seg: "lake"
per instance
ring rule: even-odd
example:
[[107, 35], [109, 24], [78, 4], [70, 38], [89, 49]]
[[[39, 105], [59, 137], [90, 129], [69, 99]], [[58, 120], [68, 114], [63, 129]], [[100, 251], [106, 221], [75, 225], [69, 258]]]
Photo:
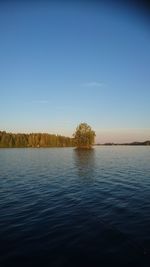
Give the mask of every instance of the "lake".
[[70, 267], [75, 266], [90, 267], [109, 266], [150, 266], [150, 147], [142, 146], [100, 146], [90, 150], [79, 151], [72, 148], [54, 148], [38, 149], [34, 148], [20, 149], [0, 149], [0, 266], [66, 266]]

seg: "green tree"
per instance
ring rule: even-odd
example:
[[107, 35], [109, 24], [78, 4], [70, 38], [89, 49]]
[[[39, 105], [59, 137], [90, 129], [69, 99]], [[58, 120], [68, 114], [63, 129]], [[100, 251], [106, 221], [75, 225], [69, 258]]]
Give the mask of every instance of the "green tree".
[[94, 143], [95, 138], [96, 134], [95, 133], [87, 123], [82, 123], [78, 126], [77, 127], [75, 133], [73, 134], [75, 142], [76, 147], [79, 148], [83, 148], [90, 149]]

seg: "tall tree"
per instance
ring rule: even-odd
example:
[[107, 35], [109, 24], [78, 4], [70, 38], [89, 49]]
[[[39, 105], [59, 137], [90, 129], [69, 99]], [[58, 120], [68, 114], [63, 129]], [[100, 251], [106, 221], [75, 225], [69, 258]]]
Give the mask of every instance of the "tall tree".
[[77, 127], [75, 133], [73, 135], [75, 140], [75, 144], [77, 148], [84, 148], [88, 149], [91, 148], [94, 143], [95, 138], [96, 134], [95, 133], [87, 123], [82, 123], [78, 126]]

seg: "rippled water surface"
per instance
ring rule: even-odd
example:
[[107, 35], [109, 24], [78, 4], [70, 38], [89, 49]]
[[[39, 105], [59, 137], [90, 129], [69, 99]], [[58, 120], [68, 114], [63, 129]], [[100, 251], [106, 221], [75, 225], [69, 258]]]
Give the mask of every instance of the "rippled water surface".
[[84, 267], [91, 266], [150, 266], [150, 147], [106, 146], [101, 147], [96, 147], [92, 150], [88, 151], [78, 151], [72, 148], [28, 149], [0, 149], [0, 266], [80, 266]]

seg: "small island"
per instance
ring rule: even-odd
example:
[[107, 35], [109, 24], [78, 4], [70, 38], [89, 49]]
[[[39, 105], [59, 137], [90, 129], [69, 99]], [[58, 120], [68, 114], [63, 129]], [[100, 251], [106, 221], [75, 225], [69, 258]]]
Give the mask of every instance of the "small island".
[[96, 134], [95, 133], [87, 123], [81, 123], [76, 129], [76, 130], [73, 136], [74, 136], [75, 144], [75, 145], [77, 149], [91, 149], [94, 144]]

